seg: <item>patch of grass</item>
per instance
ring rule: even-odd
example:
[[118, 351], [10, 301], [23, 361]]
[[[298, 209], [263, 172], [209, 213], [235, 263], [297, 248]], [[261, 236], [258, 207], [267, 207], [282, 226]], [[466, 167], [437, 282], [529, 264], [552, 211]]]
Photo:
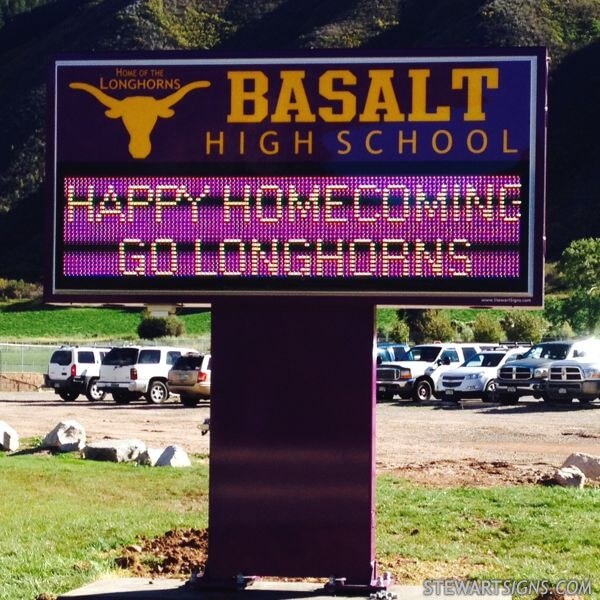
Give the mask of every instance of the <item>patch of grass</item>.
[[207, 527], [207, 465], [197, 465], [189, 469], [153, 469], [129, 465], [86, 461], [69, 455], [54, 456], [7, 456], [0, 453], [0, 469], [2, 476], [0, 547], [0, 568], [3, 600], [30, 600], [40, 593], [60, 594], [94, 580], [114, 569], [114, 562], [118, 549], [133, 542], [141, 536], [155, 536], [177, 527]]
[[[555, 583], [562, 579], [592, 580], [595, 592], [600, 592], [597, 567], [600, 560], [600, 523], [597, 516], [600, 509], [600, 490], [593, 488], [580, 490], [554, 487], [526, 487], [425, 489], [390, 476], [378, 479], [377, 560], [416, 584], [428, 577], [464, 577], [474, 579], [526, 580], [533, 581], [547, 580]], [[404, 572], [400, 558], [405, 559], [407, 566]]]
[[[120, 339], [125, 340], [138, 340], [137, 329], [142, 317], [142, 309], [138, 308], [78, 307], [60, 307], [44, 305], [40, 302], [14, 302], [0, 305], [0, 329], [3, 341], [56, 341], [60, 342], [97, 341]], [[211, 311], [203, 310], [192, 311], [188, 309], [179, 316], [184, 323], [186, 336], [205, 336], [210, 333]]]
[[[207, 461], [195, 458], [191, 469], [153, 469], [129, 465], [86, 461], [70, 455], [46, 456], [10, 456], [0, 453], [0, 468], [3, 478], [0, 512], [2, 516], [0, 566], [3, 600], [30, 600], [40, 593], [60, 594], [94, 580], [114, 569], [114, 560], [121, 549], [143, 537], [154, 537], [174, 528], [207, 527], [208, 473]], [[381, 570], [391, 570], [400, 583], [421, 583], [425, 578], [452, 577], [530, 581], [572, 579], [593, 580], [595, 594], [600, 591], [596, 568], [600, 559], [600, 489], [581, 490], [544, 487], [527, 487], [427, 489], [392, 476], [381, 476], [377, 484], [377, 559]]]

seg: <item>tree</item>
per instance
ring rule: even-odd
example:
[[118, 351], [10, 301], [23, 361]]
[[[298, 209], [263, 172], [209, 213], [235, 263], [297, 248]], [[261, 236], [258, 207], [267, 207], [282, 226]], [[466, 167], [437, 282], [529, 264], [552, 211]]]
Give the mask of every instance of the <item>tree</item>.
[[582, 335], [593, 334], [600, 330], [600, 292], [597, 288], [590, 290], [579, 288], [572, 292], [570, 296], [563, 301], [562, 308], [565, 321], [569, 323], [577, 334]]
[[548, 328], [548, 323], [542, 316], [534, 312], [514, 310], [508, 313], [502, 318], [500, 322], [508, 340], [513, 341], [530, 341], [536, 343], [540, 341]]
[[395, 311], [391, 309], [379, 309], [377, 312], [377, 339], [381, 341], [394, 342], [401, 343], [410, 341], [410, 330], [406, 320], [406, 316], [405, 311]]
[[410, 339], [410, 331], [408, 325], [405, 321], [401, 320], [397, 320], [392, 328], [389, 333], [389, 337], [390, 341], [397, 342], [408, 342]]
[[577, 334], [592, 334], [600, 330], [600, 238], [583, 238], [572, 242], [564, 251], [558, 264], [558, 269], [562, 281], [570, 288], [571, 292], [567, 297], [553, 303], [547, 302], [546, 312], [553, 327], [557, 326], [560, 322], [569, 324]]
[[571, 242], [564, 251], [558, 264], [558, 270], [562, 279], [570, 288], [577, 289], [586, 289], [592, 291], [598, 287], [600, 280], [600, 238], [584, 238]]
[[479, 313], [476, 317], [473, 327], [474, 340], [478, 342], [482, 342], [497, 343], [503, 340], [505, 334], [499, 321], [497, 318], [485, 313]]
[[412, 339], [417, 343], [436, 341], [450, 341], [455, 337], [456, 333], [453, 328], [449, 319], [441, 310], [434, 309], [430, 310], [424, 310], [414, 322], [414, 330], [411, 330]]

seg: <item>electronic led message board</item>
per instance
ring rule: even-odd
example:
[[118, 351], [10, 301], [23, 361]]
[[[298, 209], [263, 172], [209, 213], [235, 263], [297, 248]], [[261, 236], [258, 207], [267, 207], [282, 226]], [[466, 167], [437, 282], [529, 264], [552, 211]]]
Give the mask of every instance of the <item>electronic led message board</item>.
[[58, 59], [53, 63], [49, 179], [52, 183], [52, 248], [47, 298], [56, 301], [209, 301], [222, 295], [272, 295], [365, 296], [378, 302], [408, 305], [538, 306], [542, 303], [543, 271], [546, 56], [541, 48], [471, 54], [369, 55], [350, 52], [317, 52], [281, 57], [253, 57], [179, 54]]

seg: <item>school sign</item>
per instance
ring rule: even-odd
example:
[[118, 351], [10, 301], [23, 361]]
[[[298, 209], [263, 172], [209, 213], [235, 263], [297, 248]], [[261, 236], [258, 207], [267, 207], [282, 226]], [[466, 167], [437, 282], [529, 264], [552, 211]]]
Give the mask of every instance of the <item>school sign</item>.
[[47, 299], [55, 301], [149, 301], [206, 302], [228, 295], [362, 296], [378, 303], [409, 305], [540, 306], [543, 295], [546, 62], [543, 49], [519, 49], [465, 54], [363, 54], [352, 51], [252, 57], [209, 54], [127, 55], [55, 59], [51, 76], [51, 131], [48, 166], [51, 195], [51, 239]]

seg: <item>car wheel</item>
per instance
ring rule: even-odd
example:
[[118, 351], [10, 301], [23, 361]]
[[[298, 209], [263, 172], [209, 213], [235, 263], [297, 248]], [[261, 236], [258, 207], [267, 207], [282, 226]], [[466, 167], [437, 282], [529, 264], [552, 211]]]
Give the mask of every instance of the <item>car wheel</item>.
[[414, 401], [429, 401], [432, 396], [432, 388], [430, 384], [427, 380], [423, 379], [423, 380], [417, 382], [413, 391], [412, 397]]
[[495, 380], [490, 380], [486, 385], [483, 394], [483, 398], [482, 398], [484, 402], [494, 402], [496, 395], [496, 385]]
[[154, 404], [161, 404], [169, 398], [169, 391], [165, 383], [159, 380], [155, 380], [150, 383], [147, 394], [145, 395], [148, 402]]
[[62, 391], [58, 394], [63, 401], [70, 402], [75, 401], [78, 396], [78, 392], [70, 391]]
[[180, 400], [183, 405], [187, 407], [195, 407], [199, 404], [199, 399], [196, 397], [191, 395], [185, 394], [180, 394]]
[[97, 385], [98, 379], [96, 378], [92, 378], [89, 383], [86, 393], [86, 396], [89, 401], [92, 402], [102, 401], [107, 393], [98, 389]]
[[114, 401], [118, 404], [123, 405], [128, 404], [131, 400], [131, 396], [129, 393], [125, 392], [113, 392], [112, 394]]

